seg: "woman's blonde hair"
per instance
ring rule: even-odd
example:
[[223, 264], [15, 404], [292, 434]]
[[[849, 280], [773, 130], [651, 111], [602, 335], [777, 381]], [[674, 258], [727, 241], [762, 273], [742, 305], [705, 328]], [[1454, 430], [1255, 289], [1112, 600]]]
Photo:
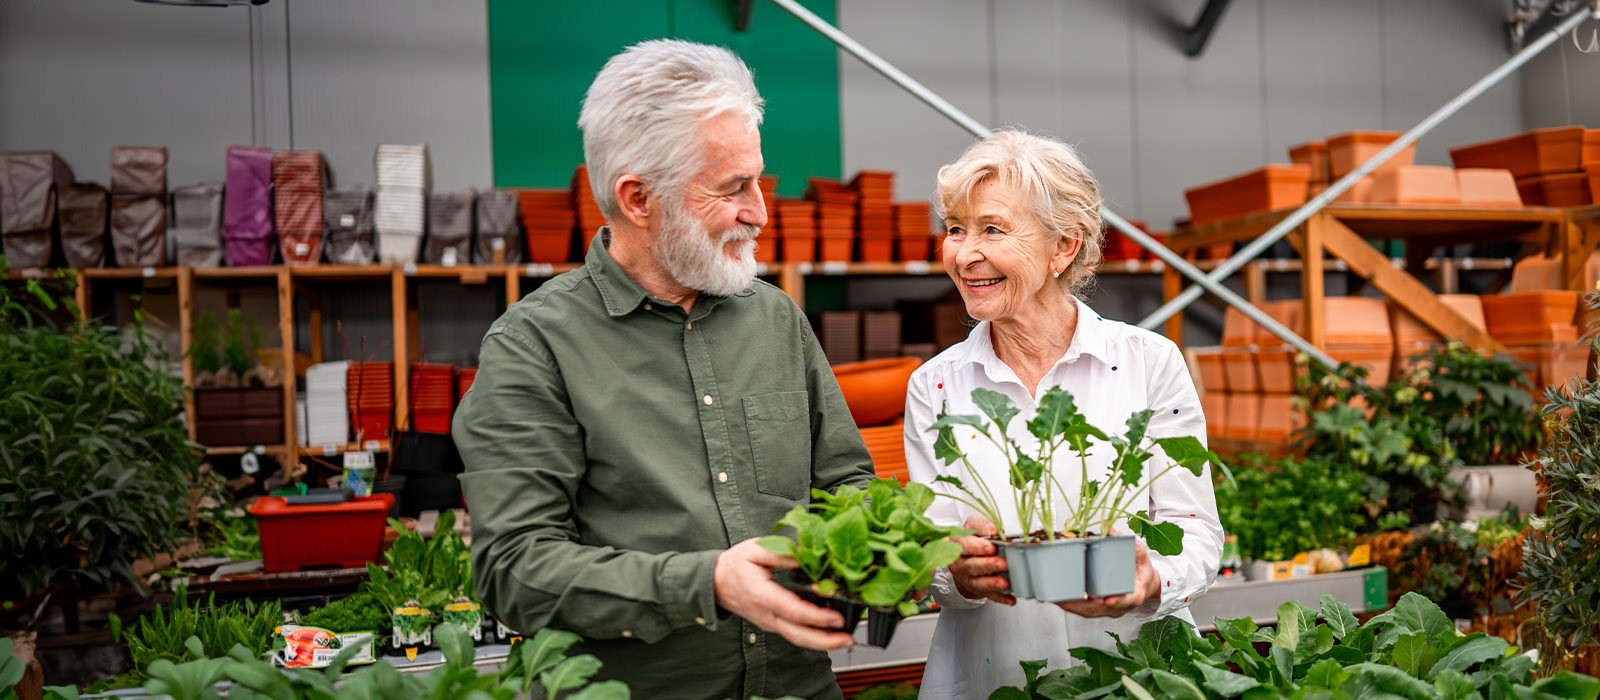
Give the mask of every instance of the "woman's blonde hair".
[[1073, 147], [1060, 141], [1015, 130], [1002, 130], [968, 148], [957, 160], [940, 168], [937, 175], [935, 198], [936, 216], [946, 219], [951, 211], [965, 210], [975, 189], [983, 183], [996, 179], [1013, 187], [1020, 193], [1025, 207], [1047, 233], [1079, 239], [1082, 244], [1074, 260], [1057, 280], [1066, 294], [1076, 295], [1092, 280], [1102, 256], [1103, 224], [1098, 211], [1102, 204], [1098, 183]]

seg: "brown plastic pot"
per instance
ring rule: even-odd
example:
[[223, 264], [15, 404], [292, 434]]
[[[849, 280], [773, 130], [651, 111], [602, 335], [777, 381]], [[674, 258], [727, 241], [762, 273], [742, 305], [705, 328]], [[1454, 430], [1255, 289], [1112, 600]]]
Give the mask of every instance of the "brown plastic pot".
[[1580, 125], [1535, 130], [1500, 139], [1455, 148], [1449, 152], [1456, 168], [1500, 168], [1508, 170], [1518, 178], [1550, 173], [1576, 172], [1582, 168], [1585, 131]]
[[1522, 207], [1523, 203], [1514, 178], [1509, 170], [1472, 168], [1455, 170], [1461, 204], [1469, 206], [1488, 207]]
[[905, 357], [834, 365], [833, 370], [852, 416], [858, 426], [872, 426], [891, 422], [903, 414], [909, 377], [921, 363], [919, 358]]
[[1517, 178], [1516, 183], [1521, 197], [1526, 204], [1537, 206], [1570, 207], [1586, 206], [1592, 202], [1590, 183], [1592, 176], [1583, 172], [1548, 174]]
[[1299, 206], [1305, 202], [1311, 175], [1311, 166], [1303, 164], [1278, 165], [1269, 166], [1226, 179], [1186, 190], [1185, 195], [1190, 211], [1192, 226], [1255, 213], [1271, 211]]
[[1382, 170], [1375, 175], [1370, 198], [1372, 203], [1406, 204], [1438, 204], [1453, 205], [1462, 203], [1456, 175], [1453, 169], [1443, 166], [1407, 165]]
[[[1336, 180], [1353, 171], [1401, 136], [1401, 132], [1387, 131], [1352, 131], [1330, 137], [1327, 141], [1330, 181]], [[1415, 155], [1415, 142], [1385, 162], [1376, 172], [1383, 172], [1390, 169], [1413, 164]]]

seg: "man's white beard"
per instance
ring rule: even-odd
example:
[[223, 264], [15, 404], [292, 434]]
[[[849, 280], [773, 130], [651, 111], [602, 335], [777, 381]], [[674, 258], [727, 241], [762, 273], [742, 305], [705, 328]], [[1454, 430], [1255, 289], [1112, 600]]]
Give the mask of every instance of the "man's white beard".
[[[722, 232], [714, 239], [704, 222], [686, 213], [675, 203], [664, 206], [662, 227], [651, 251], [665, 270], [677, 283], [700, 292], [718, 296], [730, 296], [748, 287], [756, 275], [757, 265], [754, 259], [755, 239], [761, 228], [748, 224], [741, 224]], [[737, 257], [730, 259], [723, 251], [724, 245], [737, 240]]]

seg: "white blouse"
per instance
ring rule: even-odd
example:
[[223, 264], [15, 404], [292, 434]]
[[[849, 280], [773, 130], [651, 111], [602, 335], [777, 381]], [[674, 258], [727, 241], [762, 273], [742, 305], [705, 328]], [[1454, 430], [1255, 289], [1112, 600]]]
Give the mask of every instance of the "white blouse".
[[[1169, 339], [1141, 328], [1103, 318], [1079, 300], [1077, 329], [1069, 347], [1032, 393], [992, 349], [989, 323], [978, 323], [967, 339], [938, 355], [913, 373], [908, 389], [904, 437], [910, 478], [942, 493], [959, 494], [953, 487], [933, 480], [940, 475], [956, 476], [971, 488], [971, 479], [960, 461], [948, 466], [933, 453], [936, 434], [927, 430], [947, 401], [947, 413], [982, 415], [969, 396], [978, 386], [1006, 394], [1021, 411], [1007, 431], [1026, 450], [1036, 450], [1039, 442], [1024, 427], [1037, 411], [1035, 396], [1054, 385], [1069, 391], [1089, 423], [1109, 434], [1121, 434], [1131, 413], [1144, 409], [1155, 410], [1147, 432], [1151, 439], [1189, 435], [1205, 440], [1205, 421], [1195, 387], [1179, 349]], [[1178, 523], [1185, 531], [1183, 553], [1169, 557], [1150, 551], [1150, 562], [1162, 581], [1160, 597], [1120, 618], [1083, 618], [1046, 603], [1023, 599], [1012, 606], [961, 597], [946, 568], [937, 574], [931, 592], [941, 609], [919, 697], [925, 700], [983, 698], [999, 685], [1023, 685], [1019, 660], [1048, 659], [1051, 670], [1076, 664], [1067, 651], [1080, 645], [1115, 650], [1109, 631], [1131, 642], [1143, 622], [1169, 615], [1193, 622], [1186, 606], [1210, 587], [1220, 563], [1223, 539], [1209, 468], [1199, 477], [1180, 467], [1157, 479], [1127, 510], [1148, 510], [1153, 520]], [[1018, 516], [1004, 492], [1008, 485], [1008, 462], [970, 426], [957, 426], [957, 435], [975, 468], [996, 493], [1004, 520], [1001, 531], [1017, 533]], [[939, 525], [960, 526], [975, 510], [950, 498], [938, 497], [927, 513]], [[1088, 461], [1089, 479], [1106, 482], [1111, 456], [1109, 445], [1092, 441]], [[1081, 469], [1056, 469], [1056, 475], [1066, 493], [1077, 494], [1082, 477]], [[1146, 480], [1172, 464], [1155, 447], [1157, 456], [1146, 465]], [[1064, 496], [1056, 495], [1057, 528], [1069, 513]], [[1127, 533], [1126, 522], [1118, 522], [1116, 529]]]

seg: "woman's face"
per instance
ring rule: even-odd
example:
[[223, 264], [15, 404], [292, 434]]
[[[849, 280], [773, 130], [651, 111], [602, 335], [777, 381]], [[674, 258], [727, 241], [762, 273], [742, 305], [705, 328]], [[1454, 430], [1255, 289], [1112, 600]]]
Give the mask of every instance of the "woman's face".
[[960, 290], [969, 316], [981, 321], [1008, 321], [1060, 299], [1062, 293], [1053, 272], [1066, 270], [1077, 253], [1079, 240], [1050, 234], [1024, 206], [1020, 195], [1012, 186], [993, 177], [974, 188], [965, 210], [952, 210], [945, 220], [946, 234], [942, 250], [945, 269]]

